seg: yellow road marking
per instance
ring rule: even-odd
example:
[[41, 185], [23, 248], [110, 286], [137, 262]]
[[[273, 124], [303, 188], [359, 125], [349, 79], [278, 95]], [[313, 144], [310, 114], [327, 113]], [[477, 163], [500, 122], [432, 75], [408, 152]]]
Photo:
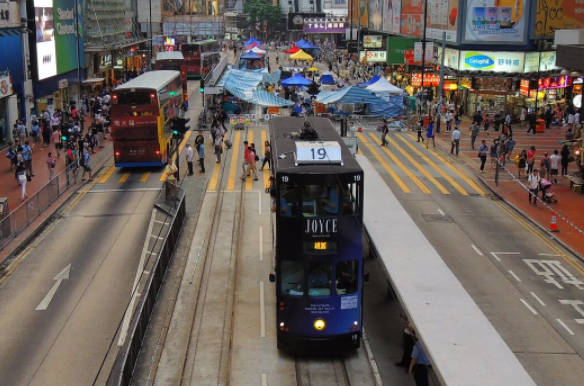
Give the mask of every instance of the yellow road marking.
[[142, 183], [146, 182], [149, 177], [151, 173], [149, 172], [147, 172], [141, 177], [140, 182]]
[[444, 178], [456, 189], [463, 195], [467, 196], [468, 194], [466, 191], [438, 166], [421, 152], [417, 149], [404, 138], [398, 134], [395, 136], [402, 141], [410, 148], [428, 164], [432, 167]]
[[100, 184], [106, 183], [110, 176], [116, 171], [116, 167], [115, 166], [111, 166], [110, 168], [99, 181]]
[[[241, 137], [241, 131], [237, 131], [235, 138], [233, 142], [233, 152], [229, 171], [230, 170], [228, 179], [227, 190], [230, 191], [234, 190], [235, 183], [235, 179], [237, 176], [237, 172], [239, 152]], [[226, 162], [226, 160], [223, 161]]]
[[[403, 170], [414, 183], [421, 189], [423, 193], [430, 194], [430, 190], [409, 170], [390, 150], [382, 146], [382, 148], [389, 156], [398, 167]], [[377, 139], [373, 133], [369, 133], [375, 143]]]
[[384, 168], [391, 176], [405, 193], [411, 193], [410, 189], [407, 187], [401, 179], [377, 152], [367, 141], [361, 133], [357, 133], [358, 137], [361, 141], [368, 149]]
[[361, 149], [358, 149], [357, 154], [361, 155], [365, 155], [364, 154]]
[[559, 255], [565, 261], [569, 264], [581, 274], [584, 276], [584, 268], [582, 267], [580, 262], [576, 260], [572, 257], [565, 254], [562, 249], [555, 245], [549, 240], [541, 235], [538, 229], [535, 229], [533, 225], [520, 218], [520, 216], [511, 209], [507, 208], [505, 204], [497, 202], [493, 203], [506, 213], [513, 219], [528, 231], [540, 240], [551, 249]]
[[[479, 194], [484, 196], [486, 193], [465, 173], [463, 173], [456, 168], [446, 159], [442, 156], [436, 152], [432, 153], [439, 159], [448, 167], [452, 170], [468, 184], [473, 189]], [[410, 139], [414, 140], [414, 136], [410, 135]]]
[[119, 183], [125, 183], [127, 181], [131, 174], [130, 173], [126, 173], [120, 178]]
[[219, 164], [215, 163], [215, 164], [211, 179], [207, 190], [210, 191], [215, 191], [217, 186], [219, 173], [221, 164]]
[[389, 142], [401, 152], [406, 158], [411, 163], [427, 178], [444, 194], [450, 194], [450, 192], [441, 184], [422, 166], [408, 153], [396, 142], [388, 135], [385, 139]]
[[[265, 130], [261, 130], [261, 139], [262, 153], [265, 157], [266, 148], [265, 150], [265, 142], [267, 139], [267, 134]], [[265, 187], [269, 185], [269, 175], [270, 171], [266, 168], [264, 168], [263, 173], [263, 183], [264, 187]]]
[[[253, 186], [253, 172], [252, 174], [250, 170], [250, 177], [245, 179], [245, 190], [252, 190]], [[250, 130], [248, 131], [247, 140], [250, 146], [253, 142], [253, 139], [254, 135], [253, 131]], [[256, 164], [256, 168], [257, 170], [257, 166]]]

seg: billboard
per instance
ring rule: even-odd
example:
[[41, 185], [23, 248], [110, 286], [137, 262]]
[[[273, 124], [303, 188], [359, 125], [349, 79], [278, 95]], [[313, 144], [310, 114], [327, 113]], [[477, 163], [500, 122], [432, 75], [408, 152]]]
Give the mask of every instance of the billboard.
[[367, 27], [369, 20], [368, 4], [368, 0], [350, 0], [350, 4], [352, 9], [349, 11], [349, 15], [353, 24], [354, 25]]
[[404, 35], [417, 36], [421, 36], [423, 29], [423, 23], [422, 25], [424, 10], [424, 1], [420, 0], [403, 0], [402, 2], [400, 14], [401, 21], [400, 22], [400, 33]]
[[404, 64], [406, 51], [410, 50], [413, 52], [416, 43], [419, 39], [409, 38], [405, 38], [391, 37], [387, 39], [387, 64]]
[[[460, 52], [458, 50], [450, 48], [446, 48], [444, 55], [444, 65], [449, 68], [458, 69], [459, 67], [459, 56]], [[443, 51], [441, 46], [437, 46], [438, 58], [438, 63], [441, 63], [442, 59]]]
[[366, 48], [380, 48], [382, 47], [383, 37], [380, 35], [364, 35], [363, 38], [363, 47]]
[[462, 31], [463, 35], [462, 43], [475, 44], [526, 44], [527, 40], [527, 25], [529, 20], [528, 3], [524, 0], [468, 0], [465, 15], [465, 19]]
[[369, 0], [369, 29], [371, 30], [382, 31], [383, 27], [383, 16], [384, 0]]
[[368, 62], [386, 62], [386, 55], [387, 55], [386, 51], [360, 51], [359, 54], [359, 62], [362, 62], [365, 57], [367, 61]]
[[56, 49], [54, 31], [53, 8], [53, 0], [34, 0], [35, 20], [35, 29], [37, 61], [38, 79], [42, 80], [57, 74], [57, 68]]
[[489, 71], [511, 73], [522, 73], [524, 69], [524, 64], [525, 54], [522, 52], [515, 52], [471, 51], [460, 51], [459, 70], [476, 71]]
[[305, 19], [303, 29], [305, 33], [345, 33], [347, 28], [349, 25], [348, 21], [344, 17], [340, 17], [331, 19], [310, 17]]
[[426, 38], [440, 40], [442, 39], [443, 32], [446, 32], [446, 42], [457, 42], [458, 16], [458, 11], [459, 0], [428, 0], [427, 24], [426, 33]]
[[324, 13], [288, 13], [288, 31], [303, 31], [304, 27], [304, 19], [309, 17], [322, 18], [326, 17]]
[[383, 17], [383, 31], [389, 33], [398, 34], [400, 33], [401, 15], [401, 0], [384, 0]]
[[555, 30], [572, 29], [584, 29], [584, 2], [581, 0], [537, 0], [536, 16], [535, 37], [540, 37], [544, 34], [549, 37], [553, 37]]
[[556, 51], [544, 51], [540, 53], [538, 52], [530, 52], [526, 53], [525, 63], [524, 70], [525, 73], [534, 72], [538, 72], [538, 62], [539, 64], [539, 71], [545, 71], [559, 69], [556, 65]]

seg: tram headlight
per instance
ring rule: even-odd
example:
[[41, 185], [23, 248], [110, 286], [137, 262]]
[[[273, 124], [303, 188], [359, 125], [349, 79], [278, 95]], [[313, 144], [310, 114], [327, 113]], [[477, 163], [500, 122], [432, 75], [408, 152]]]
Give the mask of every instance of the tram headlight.
[[325, 321], [322, 319], [318, 319], [313, 322], [313, 327], [318, 331], [322, 331], [325, 329], [326, 325]]

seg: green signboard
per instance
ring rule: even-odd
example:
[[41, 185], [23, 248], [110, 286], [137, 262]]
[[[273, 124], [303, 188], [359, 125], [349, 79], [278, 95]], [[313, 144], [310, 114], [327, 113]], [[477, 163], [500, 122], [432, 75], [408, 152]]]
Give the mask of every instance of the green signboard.
[[404, 55], [406, 50], [414, 50], [414, 44], [419, 40], [414, 38], [409, 38], [389, 37], [387, 40], [387, 64], [404, 64]]
[[[62, 74], [73, 70], [77, 68], [77, 36], [75, 32], [75, 0], [53, 0], [54, 29], [57, 63], [57, 74]], [[79, 29], [80, 59], [82, 68], [84, 65], [82, 23], [81, 13], [80, 12]]]

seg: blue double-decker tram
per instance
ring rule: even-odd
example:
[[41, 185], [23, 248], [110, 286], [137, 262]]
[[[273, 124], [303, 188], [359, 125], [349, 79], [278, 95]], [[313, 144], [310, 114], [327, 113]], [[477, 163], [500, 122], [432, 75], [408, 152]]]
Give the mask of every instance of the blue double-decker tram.
[[272, 174], [275, 180], [271, 194], [275, 204], [275, 272], [269, 279], [276, 283], [277, 315], [277, 340], [279, 349], [295, 352], [310, 350], [315, 347], [348, 348], [359, 348], [362, 326], [362, 283], [363, 279], [362, 240], [363, 171], [328, 119], [315, 117], [305, 118], [286, 117], [273, 119], [270, 123], [272, 150]]

